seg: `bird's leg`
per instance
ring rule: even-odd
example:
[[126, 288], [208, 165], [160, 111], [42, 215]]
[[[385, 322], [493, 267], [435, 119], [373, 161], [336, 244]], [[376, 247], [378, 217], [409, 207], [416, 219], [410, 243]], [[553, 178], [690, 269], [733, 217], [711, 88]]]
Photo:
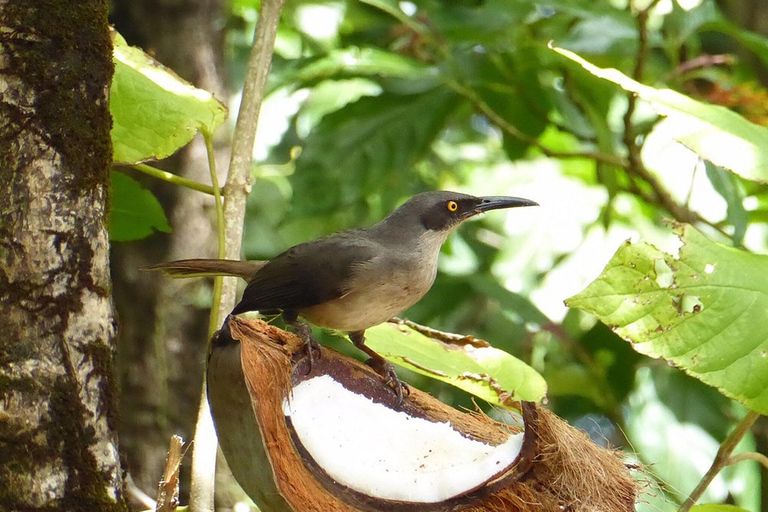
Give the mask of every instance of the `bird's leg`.
[[318, 358], [321, 354], [321, 349], [319, 344], [312, 336], [311, 327], [305, 322], [299, 320], [298, 315], [292, 312], [283, 311], [282, 316], [286, 323], [292, 327], [304, 343], [307, 354], [309, 365], [309, 369], [307, 373], [311, 372], [314, 364], [314, 357], [313, 350], [318, 351]]
[[410, 390], [408, 386], [399, 379], [392, 364], [367, 346], [365, 344], [364, 331], [356, 331], [348, 333], [351, 340], [356, 347], [366, 353], [371, 358], [365, 363], [369, 366], [385, 379], [385, 385], [391, 386], [397, 396], [398, 404], [402, 404], [403, 400], [403, 392], [410, 395]]

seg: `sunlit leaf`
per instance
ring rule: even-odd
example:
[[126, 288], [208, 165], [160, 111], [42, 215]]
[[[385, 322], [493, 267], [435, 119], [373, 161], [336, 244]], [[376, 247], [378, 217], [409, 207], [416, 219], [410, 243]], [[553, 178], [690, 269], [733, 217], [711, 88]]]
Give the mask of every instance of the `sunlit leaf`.
[[141, 186], [138, 182], [121, 172], [113, 171], [111, 174], [110, 205], [109, 219], [108, 223], [110, 240], [118, 242], [129, 241], [144, 238], [157, 231], [169, 233], [171, 229], [161, 205], [157, 199], [152, 193]]
[[683, 243], [678, 259], [646, 243], [626, 243], [618, 250], [601, 275], [579, 294], [567, 300], [567, 305], [591, 312], [632, 344], [636, 350], [650, 356], [668, 359], [692, 375], [717, 388], [727, 395], [762, 413], [768, 412], [768, 324], [764, 321], [768, 307], [768, 256], [757, 255], [712, 242], [691, 226], [682, 225], [675, 227]]
[[615, 69], [604, 69], [596, 67], [570, 51], [555, 47], [555, 51], [579, 64], [594, 75], [617, 84], [627, 91], [633, 92], [649, 103], [662, 115], [666, 116], [675, 139], [702, 157], [747, 179], [768, 184], [768, 128], [749, 122], [738, 114], [726, 108], [697, 101], [685, 95], [669, 89], [657, 89], [638, 83]]
[[188, 143], [199, 130], [210, 133], [227, 119], [227, 110], [211, 93], [194, 87], [163, 66], [139, 49], [128, 45], [122, 37], [115, 33], [113, 58], [115, 65], [115, 72], [110, 92], [110, 109], [113, 119], [112, 138], [115, 163], [135, 163], [167, 157]]
[[366, 330], [366, 345], [388, 359], [413, 371], [453, 385], [475, 395], [489, 403], [501, 405], [508, 399], [516, 400], [539, 401], [546, 395], [546, 384], [543, 378], [531, 367], [506, 352], [487, 346], [481, 347], [474, 344], [447, 344], [429, 337], [406, 326], [392, 323], [387, 323]]

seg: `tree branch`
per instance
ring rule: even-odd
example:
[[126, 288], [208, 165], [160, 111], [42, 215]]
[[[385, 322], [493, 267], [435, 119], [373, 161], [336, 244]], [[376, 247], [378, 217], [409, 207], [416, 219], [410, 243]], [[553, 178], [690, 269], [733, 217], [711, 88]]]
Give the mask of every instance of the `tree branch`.
[[[270, 68], [277, 29], [284, 0], [262, 0], [251, 53], [246, 73], [240, 107], [234, 135], [229, 170], [224, 192], [224, 257], [232, 259], [240, 258], [246, 198], [250, 189], [249, 178], [253, 164], [252, 157], [261, 105], [265, 96], [267, 76]], [[212, 512], [214, 507], [214, 484], [217, 443], [204, 383], [198, 414], [192, 465], [192, 482], [190, 496], [190, 509], [195, 512]], [[218, 310], [212, 312], [212, 323], [219, 325], [222, 319], [234, 306], [236, 279], [226, 278], [223, 283]]]

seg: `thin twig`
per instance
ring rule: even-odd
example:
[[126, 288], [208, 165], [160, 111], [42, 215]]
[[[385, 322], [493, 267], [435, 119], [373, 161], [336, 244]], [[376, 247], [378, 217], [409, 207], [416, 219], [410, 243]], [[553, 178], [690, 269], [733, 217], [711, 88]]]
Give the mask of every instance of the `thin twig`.
[[725, 464], [729, 466], [739, 463], [743, 461], [755, 461], [762, 465], [766, 469], [768, 469], [768, 456], [757, 452], [745, 452], [747, 453], [742, 453], [732, 456], [727, 460]]
[[[636, 109], [638, 96], [633, 92], [629, 92], [627, 109], [623, 117], [624, 129], [623, 141], [628, 152], [629, 166], [628, 168], [629, 172], [636, 173], [639, 168], [643, 166], [640, 155], [641, 148], [637, 141], [632, 118]], [[632, 78], [638, 82], [642, 82], [645, 66], [650, 52], [649, 41], [649, 35], [647, 24], [650, 11], [657, 4], [659, 0], [654, 0], [645, 8], [639, 11], [636, 16], [638, 28], [638, 48], [635, 65], [632, 74]], [[633, 2], [629, 1], [628, 10], [632, 10]]]
[[215, 194], [211, 186], [187, 179], [169, 172], [161, 170], [145, 164], [134, 164], [129, 166], [136, 170], [153, 177], [170, 183], [188, 188], [211, 195]]
[[696, 487], [678, 510], [678, 512], [688, 512], [702, 495], [710, 484], [721, 470], [728, 465], [728, 462], [731, 458], [731, 454], [743, 437], [750, 431], [751, 427], [760, 415], [758, 412], [750, 411], [737, 425], [721, 444], [711, 466], [707, 472], [702, 478]]
[[447, 84], [459, 94], [466, 98], [471, 103], [496, 126], [504, 132], [513, 137], [539, 149], [544, 155], [551, 158], [572, 159], [588, 159], [620, 167], [627, 167], [627, 162], [620, 157], [608, 154], [596, 152], [565, 152], [552, 150], [544, 145], [538, 140], [520, 131], [497, 113], [480, 97], [467, 87], [454, 81]]
[[[628, 101], [627, 109], [623, 117], [624, 130], [623, 141], [628, 153], [628, 161], [625, 167], [630, 176], [636, 176], [649, 185], [654, 193], [650, 196], [638, 187], [635, 191], [643, 200], [651, 204], [657, 204], [668, 212], [676, 221], [693, 224], [700, 223], [708, 225], [725, 236], [730, 237], [721, 227], [705, 219], [698, 213], [678, 203], [653, 174], [647, 169], [642, 161], [641, 155], [642, 145], [638, 143], [632, 118], [636, 109], [638, 97], [635, 93], [629, 92], [627, 97]], [[653, 0], [649, 5], [637, 12], [638, 36], [638, 51], [632, 77], [636, 82], [642, 82], [645, 68], [650, 53], [649, 34], [647, 25], [650, 12], [661, 0]], [[629, 1], [628, 10], [633, 10], [633, 2]]]
[[184, 453], [182, 449], [184, 445], [183, 438], [174, 434], [171, 438], [163, 476], [158, 485], [158, 495], [155, 508], [156, 512], [174, 512], [177, 508], [179, 504], [179, 469]]

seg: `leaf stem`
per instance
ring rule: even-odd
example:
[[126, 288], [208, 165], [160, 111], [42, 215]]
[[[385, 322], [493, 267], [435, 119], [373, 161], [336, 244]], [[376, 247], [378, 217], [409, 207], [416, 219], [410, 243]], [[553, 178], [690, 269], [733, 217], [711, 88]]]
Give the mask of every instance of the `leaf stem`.
[[726, 465], [730, 466], [744, 461], [755, 461], [762, 465], [766, 469], [768, 469], [768, 456], [757, 452], [747, 452], [732, 456], [726, 461]]
[[[223, 203], [221, 192], [219, 184], [214, 151], [212, 134], [204, 130], [202, 134], [205, 142], [211, 179], [213, 187], [216, 216], [217, 246], [217, 256], [220, 260], [226, 257], [225, 222]], [[209, 339], [212, 337], [219, 324], [219, 313], [222, 291], [223, 277], [219, 276], [214, 278], [213, 293], [213, 299], [209, 323]]]
[[688, 512], [704, 492], [720, 471], [725, 467], [731, 463], [732, 459], [740, 457], [739, 455], [732, 458], [730, 455], [741, 440], [750, 430], [755, 421], [757, 420], [760, 414], [750, 410], [745, 417], [737, 424], [735, 428], [726, 438], [720, 446], [711, 466], [707, 472], [696, 487], [678, 510], [678, 512]]
[[211, 195], [214, 195], [214, 191], [213, 187], [191, 180], [187, 179], [166, 171], [161, 170], [146, 164], [139, 163], [131, 165], [130, 167], [143, 173], [166, 182], [192, 189], [201, 192]]

